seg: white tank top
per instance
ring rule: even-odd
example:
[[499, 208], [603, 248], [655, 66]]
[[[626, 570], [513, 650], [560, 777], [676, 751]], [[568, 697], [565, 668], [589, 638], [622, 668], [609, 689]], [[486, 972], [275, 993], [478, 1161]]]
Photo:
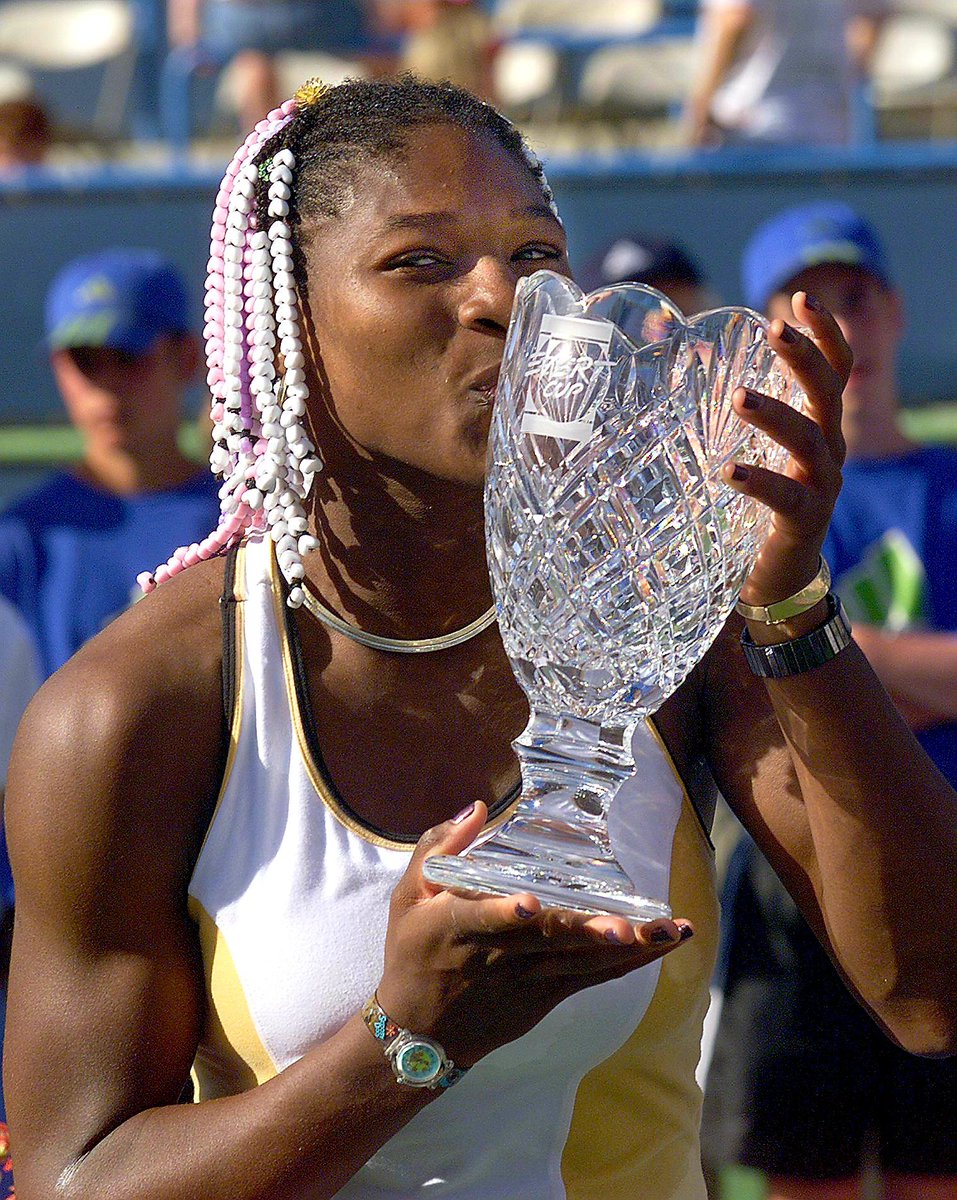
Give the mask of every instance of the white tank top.
[[[694, 1077], [715, 949], [717, 917], [712, 863], [706, 835], [651, 724], [639, 728], [634, 747], [638, 768], [612, 803], [616, 820], [640, 802], [642, 825], [659, 864], [635, 883], [649, 894], [669, 896], [675, 912], [694, 921], [697, 936], [664, 961], [569, 997], [524, 1037], [490, 1054], [386, 1143], [338, 1194], [345, 1200], [454, 1197], [463, 1200], [704, 1200], [697, 1135], [701, 1099]], [[238, 555], [236, 601], [237, 694], [229, 755], [221, 793], [190, 884], [190, 909], [198, 925], [206, 974], [208, 1012], [193, 1071], [198, 1101], [239, 1092], [273, 1077], [343, 1025], [372, 994], [381, 975], [389, 896], [408, 864], [412, 846], [372, 832], [342, 807], [311, 752], [296, 691], [295, 659], [286, 630], [282, 592], [269, 540], [251, 539]]]

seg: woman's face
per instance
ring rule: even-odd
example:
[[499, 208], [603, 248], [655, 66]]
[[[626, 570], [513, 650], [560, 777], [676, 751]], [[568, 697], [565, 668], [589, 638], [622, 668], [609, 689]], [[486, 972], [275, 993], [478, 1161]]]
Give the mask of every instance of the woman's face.
[[435, 125], [410, 130], [403, 156], [362, 167], [343, 215], [318, 227], [307, 249], [310, 312], [333, 418], [355, 448], [369, 455], [383, 455], [442, 479], [476, 485], [482, 483], [491, 406], [517, 279], [544, 267], [569, 274], [564, 234], [529, 170], [490, 138], [471, 135], [451, 126]]

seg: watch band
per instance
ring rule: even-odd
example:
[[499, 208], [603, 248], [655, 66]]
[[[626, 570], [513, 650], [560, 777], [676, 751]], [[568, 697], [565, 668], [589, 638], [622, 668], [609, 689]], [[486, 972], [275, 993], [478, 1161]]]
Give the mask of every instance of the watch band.
[[781, 678], [802, 673], [824, 664], [833, 658], [849, 645], [852, 639], [851, 627], [839, 598], [833, 593], [828, 593], [828, 617], [825, 623], [807, 634], [787, 642], [770, 645], [757, 645], [746, 628], [742, 633], [741, 641], [746, 659], [752, 672], [761, 678]]
[[446, 1089], [459, 1081], [468, 1068], [457, 1068], [447, 1056], [441, 1045], [432, 1039], [411, 1033], [390, 1019], [378, 1003], [377, 996], [373, 995], [365, 1004], [362, 1011], [363, 1021], [375, 1038], [383, 1044], [385, 1054], [391, 1065], [397, 1081], [407, 1086]]
[[809, 584], [792, 595], [782, 600], [766, 606], [750, 606], [739, 600], [735, 605], [736, 611], [747, 619], [769, 624], [778, 624], [790, 619], [814, 607], [828, 594], [831, 582], [830, 571], [826, 560], [820, 555], [818, 572]]

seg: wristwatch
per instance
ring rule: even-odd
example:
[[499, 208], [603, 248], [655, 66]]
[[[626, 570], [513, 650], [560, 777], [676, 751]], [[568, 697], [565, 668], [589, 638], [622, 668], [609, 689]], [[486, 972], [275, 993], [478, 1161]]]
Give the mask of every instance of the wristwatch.
[[769, 645], [757, 645], [746, 628], [742, 633], [741, 641], [746, 659], [752, 672], [761, 678], [781, 678], [802, 673], [822, 665], [840, 653], [852, 640], [851, 627], [839, 598], [832, 592], [827, 595], [828, 616], [823, 625], [800, 637], [781, 643]]
[[461, 1079], [468, 1068], [457, 1068], [447, 1056], [440, 1044], [434, 1040], [411, 1032], [401, 1027], [389, 1018], [374, 995], [363, 1006], [362, 1015], [365, 1024], [376, 1039], [383, 1043], [385, 1054], [391, 1065], [397, 1081], [407, 1086], [433, 1089], [446, 1089]]

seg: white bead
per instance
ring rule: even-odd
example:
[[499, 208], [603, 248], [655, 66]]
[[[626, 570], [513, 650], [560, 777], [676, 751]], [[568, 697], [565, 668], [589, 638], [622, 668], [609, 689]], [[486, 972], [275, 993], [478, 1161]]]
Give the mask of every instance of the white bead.
[[308, 528], [308, 524], [304, 516], [296, 516], [287, 521], [290, 533], [297, 535], [297, 536], [306, 532]]
[[300, 419], [305, 414], [306, 408], [305, 402], [297, 396], [286, 399], [285, 410]]
[[268, 395], [272, 393], [272, 381], [267, 375], [253, 377], [250, 381], [250, 391], [253, 396], [257, 396]]
[[[298, 382], [294, 384], [287, 384], [286, 393], [287, 401], [292, 407], [292, 404], [299, 404], [309, 397], [309, 387], [303, 382]], [[304, 411], [304, 403], [301, 410]]]
[[269, 188], [269, 193], [270, 198], [284, 201], [288, 201], [291, 197], [291, 191], [286, 182], [277, 179]]
[[295, 156], [292, 150], [287, 147], [282, 147], [276, 154], [273, 161], [276, 167], [285, 167], [292, 168], [295, 164]]
[[284, 166], [277, 166], [270, 172], [270, 180], [274, 183], [283, 183], [287, 185], [291, 185], [293, 178], [291, 170]]
[[276, 220], [269, 226], [268, 233], [270, 240], [274, 246], [276, 239], [280, 239], [288, 240], [291, 236], [291, 231], [288, 225], [284, 221]]
[[289, 490], [285, 490], [280, 497], [280, 502], [287, 508], [294, 507], [298, 499], [293, 492]]
[[[290, 258], [292, 251], [292, 244], [287, 238], [278, 237], [271, 240], [271, 247], [274, 263], [281, 257], [285, 260]], [[284, 261], [281, 267], [277, 266], [277, 269], [285, 270], [289, 269], [288, 263]]]
[[281, 555], [288, 553], [297, 553], [298, 543], [296, 538], [287, 532], [277, 543], [277, 552]]
[[274, 438], [278, 439], [284, 435], [283, 427], [273, 422], [263, 424], [263, 434], [268, 439]]
[[263, 499], [262, 493], [257, 488], [248, 488], [243, 495], [244, 501], [254, 512], [262, 507]]
[[255, 299], [250, 310], [256, 315], [261, 315], [272, 314], [273, 310], [273, 306], [271, 298], [267, 297], [261, 297]]
[[254, 283], [258, 284], [263, 283], [268, 283], [271, 279], [272, 272], [269, 266], [265, 264], [253, 265], [250, 275]]
[[299, 415], [288, 409], [283, 411], [280, 419], [280, 423], [283, 429], [289, 429], [294, 426], [297, 426], [299, 422]]
[[299, 459], [303, 459], [310, 453], [310, 447], [304, 439], [289, 443], [290, 451], [295, 458]]
[[289, 211], [289, 206], [287, 200], [275, 196], [269, 203], [267, 212], [269, 216], [283, 217], [287, 215]]
[[297, 321], [291, 320], [284, 320], [279, 323], [277, 331], [281, 337], [299, 337], [300, 333], [300, 327]]
[[319, 543], [317, 539], [311, 535], [305, 534], [298, 539], [298, 549], [300, 556], [304, 556], [319, 547]]
[[289, 564], [285, 569], [283, 573], [287, 580], [300, 580], [304, 578], [305, 572], [303, 565], [298, 559]]
[[287, 364], [284, 377], [286, 381], [287, 391], [288, 395], [290, 388], [301, 386], [304, 382], [305, 377], [302, 369], [297, 367], [291, 367]]
[[271, 403], [263, 406], [262, 411], [262, 420], [264, 424], [264, 430], [267, 423], [273, 423], [278, 422], [282, 411], [278, 405]]
[[268, 249], [268, 237], [265, 231], [258, 229], [251, 233], [249, 240], [250, 247], [255, 251], [259, 251]]
[[304, 355], [298, 350], [284, 353], [284, 360], [287, 368], [294, 369], [303, 367], [305, 360]]
[[268, 438], [267, 446], [268, 452], [275, 457], [278, 457], [284, 453], [286, 446], [286, 442], [284, 438]]
[[305, 598], [305, 593], [302, 587], [295, 586], [290, 589], [287, 599], [287, 605], [291, 608], [298, 608], [302, 606]]
[[270, 533], [273, 541], [277, 543], [288, 535], [288, 530], [286, 522], [279, 518], [271, 527]]

